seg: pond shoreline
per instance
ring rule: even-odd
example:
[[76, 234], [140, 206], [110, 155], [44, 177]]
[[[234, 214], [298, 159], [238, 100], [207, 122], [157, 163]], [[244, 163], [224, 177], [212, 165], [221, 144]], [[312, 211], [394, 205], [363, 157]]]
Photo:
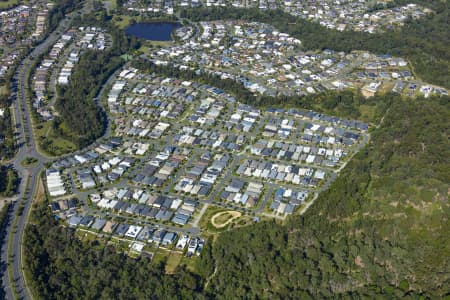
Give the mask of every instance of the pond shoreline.
[[127, 27], [125, 30], [126, 34], [132, 36], [150, 41], [173, 41], [172, 32], [179, 28], [183, 26], [181, 23], [173, 21], [147, 21], [140, 23], [136, 23]]

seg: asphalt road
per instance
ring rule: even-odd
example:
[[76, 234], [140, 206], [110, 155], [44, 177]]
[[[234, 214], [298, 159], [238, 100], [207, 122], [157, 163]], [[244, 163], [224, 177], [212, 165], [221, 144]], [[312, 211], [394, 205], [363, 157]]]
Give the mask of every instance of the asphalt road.
[[[52, 159], [42, 155], [38, 150], [33, 133], [31, 114], [25, 93], [27, 85], [26, 80], [27, 76], [32, 72], [32, 61], [51, 47], [70, 26], [71, 20], [73, 14], [69, 14], [61, 21], [56, 30], [49, 35], [42, 43], [35, 47], [29, 55], [23, 60], [14, 77], [12, 84], [13, 88], [17, 89], [17, 97], [14, 102], [14, 115], [16, 130], [17, 142], [19, 149], [14, 159], [13, 165], [19, 174], [21, 179], [18, 197], [10, 214], [10, 218], [5, 239], [2, 245], [1, 258], [2, 264], [5, 268], [2, 272], [2, 282], [6, 299], [16, 299], [11, 284], [16, 286], [18, 299], [31, 299], [30, 291], [25, 284], [22, 266], [22, 249], [21, 244], [23, 237], [24, 231], [32, 203], [33, 194], [36, 188], [38, 181], [38, 176], [45, 164]], [[24, 167], [20, 164], [27, 157], [33, 157], [37, 159], [38, 163], [29, 169]], [[12, 265], [12, 278], [7, 270], [8, 258]], [[21, 215], [16, 216], [21, 202], [25, 205]], [[8, 243], [12, 235], [12, 249], [9, 249]], [[89, 9], [89, 5], [84, 5], [83, 10]], [[16, 226], [12, 227], [15, 220]], [[28, 188], [25, 186], [28, 180]]]

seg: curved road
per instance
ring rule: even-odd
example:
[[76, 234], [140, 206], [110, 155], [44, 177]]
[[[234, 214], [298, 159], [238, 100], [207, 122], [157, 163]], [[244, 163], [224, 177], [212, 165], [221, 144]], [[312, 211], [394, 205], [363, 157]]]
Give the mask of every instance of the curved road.
[[[39, 153], [34, 137], [31, 117], [30, 106], [25, 95], [27, 86], [26, 79], [28, 75], [33, 71], [31, 66], [33, 58], [37, 57], [49, 49], [60, 37], [65, 32], [69, 29], [71, 21], [71, 15], [67, 15], [60, 23], [57, 29], [53, 32], [23, 60], [14, 77], [12, 86], [17, 89], [17, 100], [14, 104], [14, 118], [16, 122], [17, 134], [17, 141], [19, 149], [14, 160], [14, 166], [22, 179], [20, 184], [18, 197], [10, 214], [6, 237], [2, 246], [1, 257], [1, 261], [5, 267], [10, 263], [12, 267], [12, 277], [7, 269], [3, 270], [2, 279], [6, 299], [15, 299], [17, 295], [19, 299], [31, 299], [32, 297], [28, 288], [25, 283], [22, 266], [22, 251], [21, 244], [27, 220], [32, 204], [33, 195], [38, 182], [38, 176], [45, 164], [51, 160], [51, 158], [46, 157]], [[24, 168], [20, 163], [27, 157], [35, 157], [39, 162], [34, 166], [30, 168]], [[84, 5], [82, 9], [85, 12], [92, 10], [91, 5]], [[18, 215], [20, 203], [23, 203], [24, 207], [22, 214]], [[11, 284], [15, 285], [18, 295], [14, 294]], [[9, 249], [9, 242], [12, 237], [12, 249]], [[215, 199], [213, 194], [209, 200]], [[233, 168], [227, 171], [230, 173]], [[13, 225], [15, 221], [16, 226]]]
[[[31, 53], [23, 60], [14, 77], [12, 84], [13, 89], [17, 89], [17, 98], [13, 105], [17, 139], [19, 149], [14, 159], [14, 166], [18, 173], [21, 179], [18, 196], [10, 215], [6, 236], [2, 245], [1, 258], [2, 263], [5, 268], [2, 275], [2, 281], [6, 299], [30, 299], [32, 298], [29, 290], [25, 283], [22, 266], [22, 251], [21, 244], [23, 237], [25, 227], [32, 203], [33, 195], [38, 182], [38, 177], [45, 164], [52, 160], [44, 156], [38, 151], [35, 139], [33, 133], [31, 114], [29, 109], [30, 103], [27, 103], [26, 92], [27, 85], [26, 80], [27, 76], [32, 72], [32, 63], [33, 59], [46, 52], [61, 36], [65, 32], [70, 28], [72, 16], [75, 12], [66, 16], [59, 24], [56, 30], [49, 35], [42, 43], [35, 47]], [[28, 168], [24, 168], [20, 163], [27, 157], [34, 157], [39, 161], [35, 166]], [[24, 206], [23, 212], [19, 215], [17, 215], [21, 202]], [[12, 266], [12, 275], [11, 278], [7, 268], [9, 262]], [[14, 294], [12, 285], [16, 285], [17, 295]], [[85, 11], [90, 6], [84, 5], [82, 9]], [[10, 250], [9, 246], [9, 242], [12, 237], [12, 246]], [[13, 225], [15, 221], [16, 226]]]

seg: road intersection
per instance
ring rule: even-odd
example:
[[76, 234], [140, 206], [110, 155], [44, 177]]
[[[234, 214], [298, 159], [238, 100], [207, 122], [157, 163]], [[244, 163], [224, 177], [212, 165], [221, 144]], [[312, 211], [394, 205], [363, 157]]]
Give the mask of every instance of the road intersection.
[[[1, 260], [4, 266], [12, 269], [12, 273], [5, 269], [2, 274], [2, 281], [6, 299], [33, 299], [28, 287], [25, 282], [23, 270], [22, 243], [25, 228], [32, 204], [33, 195], [38, 183], [39, 174], [43, 169], [44, 165], [53, 159], [44, 155], [40, 152], [33, 133], [32, 113], [30, 110], [30, 104], [27, 100], [28, 77], [32, 71], [32, 61], [47, 51], [61, 36], [65, 32], [70, 28], [72, 17], [78, 12], [73, 12], [70, 14], [66, 15], [55, 30], [41, 43], [33, 49], [26, 58], [22, 61], [13, 78], [12, 87], [17, 90], [17, 96], [14, 102], [13, 107], [18, 149], [13, 164], [21, 179], [17, 199], [13, 204], [13, 208], [10, 212], [8, 225], [6, 231], [5, 241], [2, 245]], [[36, 158], [38, 162], [31, 167], [24, 167], [21, 163], [26, 157], [31, 157]], [[82, 11], [89, 9], [89, 5], [84, 5]], [[23, 204], [23, 211], [19, 214], [19, 207]]]
[[[32, 61], [48, 50], [70, 27], [72, 13], [63, 19], [56, 30], [49, 35], [42, 43], [35, 47], [27, 57], [23, 60], [14, 77], [12, 84], [13, 88], [17, 89], [17, 96], [13, 105], [14, 111], [15, 126], [17, 131], [17, 142], [19, 148], [13, 164], [22, 179], [19, 189], [19, 193], [10, 214], [6, 237], [2, 247], [1, 261], [10, 268], [13, 272], [3, 271], [3, 284], [7, 299], [32, 299], [32, 295], [26, 284], [23, 271], [22, 243], [25, 227], [31, 210], [33, 195], [39, 181], [39, 175], [43, 170], [45, 165], [54, 159], [43, 155], [40, 151], [34, 136], [31, 107], [27, 97], [28, 79], [33, 67]], [[198, 226], [199, 220], [210, 204], [216, 205], [248, 213], [248, 209], [217, 202], [216, 199], [219, 193], [232, 176], [241, 159], [247, 156], [239, 155], [234, 157], [231, 164], [227, 169], [219, 185], [209, 197], [202, 202], [204, 206], [194, 220], [192, 228], [181, 229], [177, 227], [163, 226], [177, 231], [181, 231], [195, 235], [200, 233]], [[262, 213], [276, 185], [268, 182], [269, 189], [265, 194], [261, 204], [255, 212]], [[313, 196], [317, 199], [317, 193], [327, 188], [336, 177], [338, 172], [347, 164], [345, 163], [339, 170], [331, 173], [332, 178]], [[30, 167], [24, 167], [21, 163], [27, 157], [36, 158], [38, 162]], [[369, 140], [364, 137], [364, 141], [359, 145], [355, 153]], [[81, 192], [76, 196], [87, 199], [87, 193]], [[23, 205], [23, 213], [18, 213], [21, 205]], [[171, 179], [174, 183], [181, 174]], [[104, 89], [109, 84], [105, 84], [100, 92], [100, 96]], [[88, 5], [84, 5], [83, 10], [87, 9]], [[259, 122], [258, 127], [262, 126], [263, 122]], [[106, 135], [109, 135], [109, 126], [108, 128]], [[306, 211], [309, 205], [301, 211]], [[165, 192], [170, 192], [168, 187]], [[72, 187], [76, 192], [76, 187]]]

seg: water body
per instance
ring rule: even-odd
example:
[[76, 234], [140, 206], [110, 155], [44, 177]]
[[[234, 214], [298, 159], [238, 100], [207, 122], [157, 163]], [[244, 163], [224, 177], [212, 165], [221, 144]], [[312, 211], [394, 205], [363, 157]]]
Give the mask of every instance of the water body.
[[130, 35], [135, 37], [153, 41], [171, 41], [172, 39], [171, 33], [176, 29], [182, 26], [180, 23], [168, 22], [155, 22], [153, 23], [138, 23], [131, 25], [126, 28], [126, 34]]

